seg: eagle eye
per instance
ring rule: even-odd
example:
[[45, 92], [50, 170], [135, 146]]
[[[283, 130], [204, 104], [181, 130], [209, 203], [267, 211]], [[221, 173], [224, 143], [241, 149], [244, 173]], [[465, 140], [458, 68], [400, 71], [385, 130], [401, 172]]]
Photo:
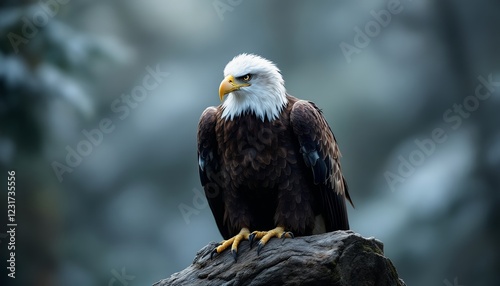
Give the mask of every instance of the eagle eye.
[[238, 77], [238, 79], [243, 81], [247, 82], [251, 80], [252, 76], [251, 74], [248, 74]]

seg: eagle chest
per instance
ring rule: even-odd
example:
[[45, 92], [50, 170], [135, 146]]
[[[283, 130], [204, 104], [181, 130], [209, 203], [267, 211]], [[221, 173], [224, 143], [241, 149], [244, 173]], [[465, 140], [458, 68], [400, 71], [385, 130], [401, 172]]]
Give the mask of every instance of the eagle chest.
[[232, 121], [227, 121], [221, 129], [223, 134], [219, 141], [219, 149], [224, 167], [227, 174], [232, 183], [236, 187], [245, 187], [249, 189], [262, 189], [275, 188], [278, 183], [282, 173], [287, 169], [290, 170], [290, 166], [287, 166], [287, 157], [292, 156], [294, 152], [289, 147], [286, 142], [290, 142], [290, 135], [287, 126], [279, 119], [271, 122], [267, 121], [263, 122], [257, 119], [253, 116], [245, 116], [239, 119]]

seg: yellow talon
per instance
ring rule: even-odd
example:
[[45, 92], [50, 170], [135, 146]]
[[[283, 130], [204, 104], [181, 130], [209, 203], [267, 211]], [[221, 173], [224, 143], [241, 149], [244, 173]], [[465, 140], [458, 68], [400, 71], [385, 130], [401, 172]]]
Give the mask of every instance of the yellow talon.
[[238, 246], [239, 244], [243, 239], [248, 240], [250, 236], [250, 232], [248, 228], [242, 228], [240, 232], [238, 234], [231, 238], [227, 240], [222, 241], [219, 246], [218, 246], [213, 250], [211, 254], [211, 259], [215, 253], [219, 254], [225, 250], [230, 246], [231, 246], [231, 252], [235, 261], [237, 260], [237, 256]]
[[254, 240], [256, 239], [260, 239], [258, 248], [257, 252], [259, 253], [262, 248], [270, 239], [274, 237], [279, 238], [294, 238], [294, 236], [292, 232], [285, 231], [285, 227], [280, 226], [268, 231], [253, 231], [249, 238], [252, 247], [252, 245]]

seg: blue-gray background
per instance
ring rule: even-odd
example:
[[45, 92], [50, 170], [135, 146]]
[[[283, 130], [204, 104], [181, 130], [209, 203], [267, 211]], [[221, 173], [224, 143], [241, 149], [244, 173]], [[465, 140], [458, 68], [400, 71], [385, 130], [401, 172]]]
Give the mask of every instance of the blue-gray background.
[[[17, 266], [17, 285], [127, 285], [117, 280], [117, 273], [126, 272], [128, 285], [149, 285], [189, 265], [198, 249], [220, 237], [210, 211], [200, 194], [196, 153], [196, 132], [198, 117], [207, 106], [220, 104], [217, 92], [225, 64], [239, 52], [256, 53], [274, 61], [282, 70], [289, 94], [316, 102], [323, 109], [343, 152], [342, 164], [357, 209], [348, 208], [352, 229], [364, 236], [374, 236], [385, 242], [385, 252], [408, 285], [492, 285], [498, 282], [499, 259], [499, 230], [500, 112], [500, 87], [493, 84], [482, 90], [479, 78], [500, 82], [500, 4], [484, 1], [200, 1], [173, 0], [117, 1], [1, 1], [0, 10], [0, 159], [2, 179], [1, 210], [7, 209], [6, 170], [16, 170]], [[52, 168], [53, 161], [66, 164], [67, 147], [74, 149], [86, 138], [82, 131], [96, 129], [103, 118], [111, 119], [114, 129], [59, 181]], [[112, 103], [141, 86], [149, 68], [169, 74], [140, 101], [135, 101], [126, 116], [111, 109]], [[6, 223], [0, 224], [1, 281], [13, 282], [4, 275], [7, 253]], [[399, 11], [381, 25], [372, 22], [390, 8]], [[429, 143], [436, 128], [443, 130], [444, 143]], [[475, 100], [475, 88], [492, 93], [486, 100]], [[358, 49], [346, 57], [339, 45], [344, 43]], [[470, 110], [457, 114], [453, 105], [464, 104], [464, 99]], [[415, 141], [427, 142], [427, 152], [424, 156]], [[359, 39], [359, 29], [372, 35]], [[6, 222], [6, 211], [1, 211], [0, 221]], [[183, 215], [179, 208], [192, 211]], [[385, 176], [391, 174], [391, 185]]]

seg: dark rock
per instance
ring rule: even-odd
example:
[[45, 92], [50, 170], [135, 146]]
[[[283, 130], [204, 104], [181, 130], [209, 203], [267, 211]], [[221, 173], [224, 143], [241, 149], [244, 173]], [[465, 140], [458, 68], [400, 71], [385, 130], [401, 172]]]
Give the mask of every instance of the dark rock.
[[210, 260], [210, 253], [218, 243], [210, 243], [198, 252], [192, 265], [168, 278], [155, 283], [154, 286], [177, 285], [253, 285], [336, 285], [340, 286], [355, 285], [405, 285], [404, 281], [399, 278], [397, 272], [390, 260], [383, 255], [383, 243], [373, 238], [365, 238], [351, 231], [338, 231], [319, 235], [283, 239], [271, 239], [258, 256], [256, 247], [250, 250], [248, 241], [242, 242], [239, 247], [238, 259], [235, 263], [230, 251], [226, 251]]

